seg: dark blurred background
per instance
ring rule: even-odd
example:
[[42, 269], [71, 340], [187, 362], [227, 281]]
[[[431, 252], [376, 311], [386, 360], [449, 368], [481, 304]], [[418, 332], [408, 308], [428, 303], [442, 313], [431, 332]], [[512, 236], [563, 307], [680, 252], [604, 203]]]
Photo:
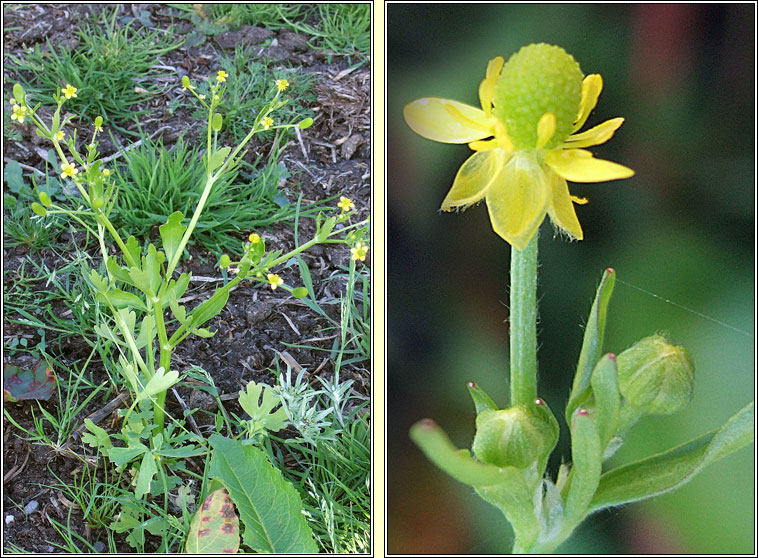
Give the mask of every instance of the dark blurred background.
[[[576, 207], [586, 240], [569, 243], [555, 236], [548, 221], [541, 228], [539, 292], [539, 390], [561, 421], [590, 305], [604, 268], [615, 267], [619, 279], [658, 296], [618, 283], [610, 307], [604, 350], [618, 353], [650, 333], [663, 332], [690, 350], [696, 361], [696, 395], [690, 407], [675, 416], [644, 418], [611, 463], [618, 464], [659, 452], [718, 427], [754, 397], [755, 235], [755, 4], [636, 5], [388, 4], [387, 8], [388, 394], [387, 404], [388, 546], [389, 553], [501, 553], [510, 551], [510, 529], [501, 513], [430, 464], [408, 438], [409, 426], [425, 416], [437, 420], [458, 447], [471, 447], [475, 414], [465, 383], [474, 379], [503, 406], [506, 400], [509, 246], [492, 231], [484, 203], [458, 214], [437, 211], [460, 165], [471, 153], [467, 147], [434, 143], [413, 133], [401, 117], [404, 104], [425, 96], [444, 97], [478, 106], [477, 89], [489, 59], [500, 54], [507, 58], [527, 43], [544, 42], [560, 45], [576, 58], [585, 74], [600, 73], [606, 85], [585, 129], [616, 116], [627, 120], [609, 143], [591, 149], [598, 157], [621, 162], [637, 171], [632, 179], [596, 184], [569, 184], [572, 194], [589, 198], [589, 205]], [[753, 445], [715, 464], [677, 492], [592, 516], [559, 551], [568, 553], [754, 553], [754, 449]], [[551, 470], [571, 457], [564, 428]], [[707, 319], [663, 300], [668, 299], [713, 319]]]

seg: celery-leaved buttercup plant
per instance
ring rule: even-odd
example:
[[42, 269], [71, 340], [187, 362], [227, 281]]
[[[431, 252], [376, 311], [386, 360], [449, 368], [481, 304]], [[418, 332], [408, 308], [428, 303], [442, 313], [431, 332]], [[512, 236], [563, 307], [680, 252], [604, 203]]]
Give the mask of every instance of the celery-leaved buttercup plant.
[[538, 229], [547, 214], [558, 231], [577, 241], [584, 237], [573, 205], [588, 202], [569, 193], [567, 181], [596, 182], [632, 177], [634, 171], [618, 163], [597, 159], [585, 148], [607, 142], [624, 121], [616, 117], [585, 131], [579, 131], [596, 104], [603, 85], [600, 74], [583, 76], [578, 63], [560, 47], [533, 43], [513, 55], [506, 63], [500, 56], [490, 61], [479, 89], [481, 109], [448, 99], [423, 98], [406, 105], [403, 113], [410, 128], [426, 138], [447, 143], [467, 143], [475, 153], [461, 165], [441, 209], [465, 208], [485, 199], [493, 230], [511, 245], [510, 324], [510, 404], [502, 409], [473, 381], [467, 385], [476, 407], [476, 431], [471, 450], [457, 450], [442, 429], [428, 418], [413, 425], [410, 437], [435, 464], [501, 510], [514, 530], [514, 553], [551, 553], [560, 545], [586, 516], [601, 509], [655, 496], [684, 484], [705, 466], [753, 441], [754, 402], [747, 405], [721, 427], [661, 454], [603, 472], [603, 462], [621, 446], [628, 431], [644, 415], [677, 413], [693, 397], [694, 363], [688, 351], [657, 334], [643, 339], [617, 356], [602, 350], [608, 304], [615, 280], [614, 269], [606, 269], [592, 305], [565, 414], [571, 437], [571, 462], [561, 465], [554, 480], [546, 473], [547, 461], [559, 438], [559, 425], [549, 406], [537, 393], [536, 285]]
[[316, 244], [343, 243], [355, 248], [362, 248], [367, 227], [365, 221], [351, 222], [353, 212], [340, 205], [329, 217], [318, 215], [314, 237], [289, 251], [267, 250], [265, 239], [257, 233], [251, 233], [237, 262], [227, 254], [220, 256], [220, 267], [234, 271], [234, 277], [215, 290], [208, 299], [189, 310], [181, 302], [191, 280], [190, 272], [177, 274], [177, 268], [201, 216], [214, 184], [238, 165], [244, 155], [243, 149], [253, 136], [265, 130], [310, 126], [314, 120], [309, 118], [296, 123], [275, 123], [276, 112], [287, 102], [281, 98], [289, 83], [281, 78], [272, 84], [272, 97], [260, 110], [249, 133], [237, 147], [220, 145], [219, 135], [224, 123], [218, 108], [223, 102], [227, 74], [221, 70], [210, 82], [210, 99], [198, 94], [186, 75], [182, 80], [183, 90], [192, 92], [207, 110], [207, 132], [205, 140], [205, 185], [189, 222], [181, 212], [173, 212], [158, 228], [161, 243], [159, 248], [146, 238], [142, 244], [133, 236], [124, 239], [108, 217], [117, 202], [117, 193], [109, 170], [102, 165], [97, 150], [97, 134], [102, 132], [102, 117], [97, 117], [84, 154], [80, 153], [76, 131], [69, 133], [70, 116], [60, 117], [66, 100], [77, 96], [77, 89], [68, 84], [53, 97], [58, 106], [49, 125], [36, 114], [39, 106], [31, 107], [21, 84], [14, 85], [12, 105], [14, 119], [22, 124], [27, 117], [35, 125], [37, 135], [51, 141], [58, 156], [61, 178], [72, 180], [75, 194], [69, 198], [79, 205], [74, 209], [56, 204], [46, 192], [39, 191], [39, 201], [31, 207], [41, 217], [56, 213], [65, 214], [98, 240], [102, 262], [101, 270], [91, 269], [88, 277], [98, 301], [110, 310], [114, 322], [98, 324], [97, 333], [115, 344], [119, 351], [119, 371], [132, 395], [130, 407], [123, 415], [121, 433], [114, 436], [123, 444], [116, 448], [103, 429], [91, 423], [84, 440], [103, 451], [119, 468], [134, 464], [134, 494], [139, 500], [147, 494], [166, 496], [179, 479], [166, 474], [183, 469], [177, 461], [209, 451], [206, 440], [186, 430], [183, 421], [170, 417], [171, 423], [166, 426], [165, 404], [167, 391], [180, 381], [180, 373], [172, 367], [172, 352], [188, 335], [210, 338], [213, 334], [205, 325], [225, 308], [231, 290], [245, 280], [289, 291], [298, 298], [308, 294], [304, 287], [289, 287], [275, 270]]

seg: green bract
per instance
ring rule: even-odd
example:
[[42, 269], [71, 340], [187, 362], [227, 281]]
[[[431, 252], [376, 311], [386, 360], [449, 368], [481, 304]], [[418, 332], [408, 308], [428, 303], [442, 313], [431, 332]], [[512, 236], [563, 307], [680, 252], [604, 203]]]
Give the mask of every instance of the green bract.
[[551, 149], [561, 144], [569, 135], [578, 114], [582, 92], [583, 75], [577, 62], [560, 47], [540, 43], [523, 47], [506, 62], [495, 86], [493, 113], [501, 121], [505, 123], [507, 132], [516, 148], [533, 148], [537, 142], [537, 126], [540, 119], [545, 113], [553, 113], [557, 119], [555, 133], [545, 147]]

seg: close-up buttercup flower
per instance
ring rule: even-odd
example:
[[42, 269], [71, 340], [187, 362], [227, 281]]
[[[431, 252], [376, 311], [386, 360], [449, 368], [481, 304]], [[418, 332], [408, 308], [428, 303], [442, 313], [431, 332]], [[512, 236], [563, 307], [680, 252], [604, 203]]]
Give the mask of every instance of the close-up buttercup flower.
[[12, 109], [11, 120], [16, 120], [20, 123], [23, 123], [27, 112], [27, 106], [21, 106], [17, 104], [13, 104]]
[[341, 196], [339, 201], [337, 205], [342, 211], [342, 212], [346, 212], [355, 207], [353, 202], [349, 198], [342, 196]]
[[356, 247], [351, 248], [352, 259], [355, 260], [365, 261], [367, 255], [368, 247], [363, 245], [359, 242], [354, 246]]
[[278, 91], [283, 92], [289, 85], [289, 84], [288, 80], [284, 79], [280, 79], [276, 80], [276, 85], [278, 89]]
[[63, 130], [59, 130], [56, 134], [56, 138], [59, 142], [60, 141], [64, 140], [65, 136], [65, 132]]
[[273, 124], [274, 122], [272, 118], [267, 116], [262, 119], [261, 123], [263, 127], [264, 130], [268, 130]]
[[227, 77], [228, 77], [228, 73], [222, 70], [221, 70], [217, 72], [217, 76], [216, 77], [217, 81], [221, 83], [225, 82]]
[[256, 233], [251, 233], [249, 236], [249, 240], [251, 244], [255, 244], [260, 242], [261, 240], [261, 236]]
[[485, 198], [494, 231], [520, 251], [525, 249], [547, 214], [558, 229], [573, 239], [582, 240], [583, 234], [573, 204], [585, 204], [587, 200], [570, 194], [567, 182], [599, 182], [631, 177], [635, 172], [620, 164], [596, 158], [584, 148], [605, 143], [623, 123], [624, 118], [614, 118], [583, 132], [579, 131], [596, 105], [602, 88], [602, 79], [599, 74], [583, 75], [577, 62], [560, 47], [543, 44], [534, 44], [522, 48], [505, 63], [502, 57], [491, 59], [487, 67], [486, 76], [479, 86], [481, 109], [452, 100], [431, 97], [415, 100], [404, 108], [405, 120], [414, 131], [425, 138], [445, 143], [467, 144], [475, 153], [465, 161], [458, 171], [451, 189], [442, 203], [441, 210], [465, 209]]
[[271, 286], [272, 290], [276, 290], [276, 288], [284, 283], [283, 279], [277, 274], [269, 274], [268, 273], [267, 278]]
[[78, 171], [74, 165], [70, 163], [66, 162], [61, 165], [61, 177], [65, 178], [68, 177], [72, 177], [78, 173]]
[[77, 97], [76, 93], [77, 89], [77, 88], [72, 86], [71, 84], [67, 84], [63, 90], [64, 91], [62, 91], [66, 99], [70, 99], [73, 97]]

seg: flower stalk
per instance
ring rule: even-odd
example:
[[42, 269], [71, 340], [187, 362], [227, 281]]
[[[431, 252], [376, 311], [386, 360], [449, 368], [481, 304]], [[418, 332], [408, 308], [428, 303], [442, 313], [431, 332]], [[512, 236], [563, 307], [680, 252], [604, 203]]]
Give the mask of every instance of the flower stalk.
[[529, 404], [537, 398], [537, 358], [536, 354], [537, 342], [536, 336], [537, 302], [536, 290], [537, 285], [538, 235], [535, 234], [524, 250], [511, 249], [511, 276], [509, 322], [510, 352], [510, 385], [511, 405]]

